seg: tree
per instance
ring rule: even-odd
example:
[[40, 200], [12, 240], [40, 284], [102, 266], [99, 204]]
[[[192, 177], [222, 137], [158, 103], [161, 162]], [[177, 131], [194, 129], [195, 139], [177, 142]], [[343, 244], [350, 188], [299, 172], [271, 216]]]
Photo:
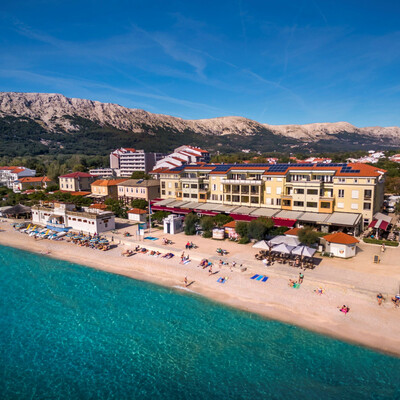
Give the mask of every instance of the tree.
[[310, 227], [304, 227], [298, 231], [298, 236], [301, 243], [305, 245], [311, 245], [315, 244], [318, 241], [319, 237], [319, 233], [314, 230]]
[[207, 232], [211, 232], [211, 231], [214, 227], [214, 218], [210, 216], [205, 216], [200, 219], [200, 224], [203, 230], [203, 231]]
[[152, 218], [153, 221], [158, 221], [156, 222], [161, 223], [164, 219], [165, 218], [169, 215], [170, 215], [170, 212], [164, 211], [157, 211], [153, 213], [151, 218]]
[[123, 218], [127, 218], [127, 213], [122, 201], [117, 200], [110, 198], [105, 201], [108, 210], [112, 211], [115, 215], [117, 217]]
[[252, 239], [260, 240], [264, 239], [267, 231], [267, 227], [266, 226], [263, 222], [256, 219], [257, 220], [253, 220], [249, 223], [248, 232], [249, 237], [254, 238]]
[[248, 237], [249, 229], [249, 223], [243, 221], [240, 221], [236, 222], [235, 230], [238, 235], [242, 238], [244, 238]]
[[231, 216], [224, 214], [220, 213], [222, 214], [217, 214], [214, 218], [214, 220], [215, 224], [219, 227], [221, 227], [227, 223], [233, 221], [233, 219]]
[[151, 176], [143, 171], [136, 171], [132, 173], [131, 178], [132, 179], [142, 179], [146, 180], [151, 179]]
[[196, 223], [197, 223], [199, 219], [197, 215], [198, 214], [190, 213], [186, 215], [185, 220], [184, 230], [186, 235], [195, 235], [196, 233]]
[[400, 213], [400, 202], [397, 202], [395, 205], [395, 211], [394, 211], [396, 215], [399, 215]]
[[131, 206], [134, 208], [136, 208], [144, 210], [148, 207], [148, 202], [146, 200], [142, 199], [133, 199], [131, 202]]

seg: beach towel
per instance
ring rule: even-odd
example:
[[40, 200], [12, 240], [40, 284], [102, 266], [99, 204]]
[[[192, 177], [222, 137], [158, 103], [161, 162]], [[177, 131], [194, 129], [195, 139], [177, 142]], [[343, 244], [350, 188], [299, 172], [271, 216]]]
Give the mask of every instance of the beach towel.
[[266, 277], [265, 275], [264, 278], [263, 277], [262, 282], [266, 282], [268, 279], [267, 275]]
[[250, 278], [251, 279], [255, 279], [260, 276], [257, 274]]
[[221, 277], [219, 278], [218, 278], [217, 282], [220, 283], [225, 283], [226, 281], [226, 279]]

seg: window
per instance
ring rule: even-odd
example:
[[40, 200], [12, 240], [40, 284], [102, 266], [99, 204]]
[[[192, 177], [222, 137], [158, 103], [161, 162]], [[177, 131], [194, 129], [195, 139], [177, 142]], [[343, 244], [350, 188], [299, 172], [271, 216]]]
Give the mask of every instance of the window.
[[168, 188], [171, 188], [172, 187], [172, 183], [170, 182], [168, 182]]
[[223, 186], [224, 185], [220, 184], [220, 189], [221, 193], [223, 190]]
[[217, 186], [218, 185], [214, 184], [212, 186], [213, 191], [216, 191], [217, 190]]
[[266, 187], [266, 192], [267, 194], [271, 194], [271, 187], [266, 186], [268, 187]]
[[307, 202], [307, 207], [315, 208], [319, 207], [318, 206], [317, 202]]
[[326, 208], [324, 209], [328, 208], [331, 208], [331, 203], [327, 201], [321, 201], [321, 208]]
[[266, 181], [270, 181], [273, 179], [270, 177], [266, 177]]
[[295, 194], [304, 194], [304, 189], [295, 189]]
[[168, 191], [168, 195], [172, 195], [172, 191]]
[[371, 183], [371, 179], [367, 179], [367, 183]]
[[184, 193], [183, 196], [185, 198], [189, 198], [189, 194], [188, 193]]
[[372, 190], [364, 190], [364, 198], [367, 199], [371, 199], [372, 195]]
[[371, 203], [366, 202], [366, 203], [363, 204], [363, 209], [366, 210], [371, 210]]
[[214, 194], [212, 196], [211, 194], [211, 199], [214, 200], [218, 200], [218, 196]]
[[271, 200], [273, 199], [269, 198], [266, 198], [266, 203], [267, 205], [271, 205], [272, 204]]
[[179, 186], [180, 185], [176, 182], [175, 184], [175, 188], [178, 188]]
[[338, 202], [337, 204], [337, 208], [341, 209], [344, 208], [344, 203], [342, 202]]
[[338, 181], [340, 183], [345, 183], [345, 178], [339, 178]]
[[281, 204], [281, 199], [276, 199], [276, 205], [280, 206]]
[[279, 195], [282, 194], [282, 187], [277, 187], [276, 189], [276, 193]]
[[344, 198], [344, 189], [339, 189], [338, 192], [338, 197], [340, 198]]
[[304, 202], [302, 201], [294, 201], [294, 206], [297, 207], [302, 207], [304, 206]]
[[351, 209], [357, 210], [358, 208], [358, 204], [356, 203], [352, 203], [351, 205]]
[[197, 189], [197, 184], [191, 184], [191, 188], [193, 189]]
[[318, 195], [318, 189], [307, 189], [307, 195]]
[[277, 181], [280, 182], [282, 181], [282, 178], [277, 178]]
[[197, 194], [191, 194], [191, 198], [197, 198]]
[[164, 188], [165, 188], [165, 183], [163, 180], [161, 183], [161, 187]]
[[357, 190], [352, 190], [352, 199], [358, 199], [359, 197], [359, 191]]
[[284, 199], [283, 202], [283, 204], [281, 205], [288, 207], [292, 206], [291, 205], [291, 200]]

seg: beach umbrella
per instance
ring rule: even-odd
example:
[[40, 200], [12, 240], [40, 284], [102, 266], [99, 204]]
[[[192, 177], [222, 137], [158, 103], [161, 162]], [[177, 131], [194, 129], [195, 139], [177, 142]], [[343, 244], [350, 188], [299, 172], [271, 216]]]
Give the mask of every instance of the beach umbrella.
[[273, 251], [286, 254], [290, 254], [291, 252], [295, 247], [296, 246], [285, 245], [287, 244], [282, 243], [273, 247], [272, 250]]
[[313, 256], [316, 251], [316, 249], [304, 245], [300, 245], [298, 246], [292, 250], [292, 254], [309, 257], [313, 257]]
[[268, 242], [271, 245], [275, 245], [283, 243], [289, 246], [293, 246], [294, 247], [299, 245], [300, 243], [299, 239], [296, 237], [290, 237], [283, 235], [279, 235], [275, 237]]
[[256, 243], [252, 246], [253, 248], [264, 249], [269, 249], [270, 247], [266, 241], [264, 240], [262, 240]]

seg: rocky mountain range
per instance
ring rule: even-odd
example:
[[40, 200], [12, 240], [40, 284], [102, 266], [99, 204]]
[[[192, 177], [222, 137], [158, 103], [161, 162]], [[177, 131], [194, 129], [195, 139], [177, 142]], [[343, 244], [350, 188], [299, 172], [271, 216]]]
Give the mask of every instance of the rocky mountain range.
[[75, 98], [68, 98], [59, 94], [0, 92], [0, 136], [3, 142], [9, 142], [12, 146], [24, 139], [32, 144], [36, 143], [43, 152], [50, 151], [68, 152], [93, 150], [106, 153], [117, 146], [140, 146], [148, 150], [163, 151], [171, 150], [174, 146], [191, 143], [197, 145], [208, 146], [210, 150], [237, 151], [244, 149], [260, 151], [279, 151], [288, 150], [327, 151], [365, 149], [369, 147], [384, 149], [400, 147], [400, 127], [380, 127], [358, 128], [346, 122], [308, 124], [304, 125], [274, 125], [262, 124], [246, 118], [233, 116], [208, 119], [188, 120], [161, 114], [155, 114], [139, 109], [126, 108], [119, 105]]

